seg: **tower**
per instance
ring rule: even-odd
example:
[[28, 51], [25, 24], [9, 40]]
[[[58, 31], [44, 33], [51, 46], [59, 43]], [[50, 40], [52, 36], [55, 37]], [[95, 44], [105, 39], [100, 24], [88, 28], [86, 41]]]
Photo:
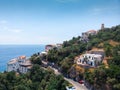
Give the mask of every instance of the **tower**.
[[101, 30], [105, 29], [104, 28], [104, 24], [101, 24]]

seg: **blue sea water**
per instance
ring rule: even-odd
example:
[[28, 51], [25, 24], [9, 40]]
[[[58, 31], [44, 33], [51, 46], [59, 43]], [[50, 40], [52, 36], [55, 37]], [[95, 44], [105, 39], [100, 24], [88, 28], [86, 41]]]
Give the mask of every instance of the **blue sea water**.
[[7, 62], [13, 58], [20, 57], [18, 56], [24, 55], [28, 57], [30, 57], [32, 54], [37, 53], [43, 51], [44, 51], [44, 47], [46, 46], [43, 45], [0, 45], [0, 72], [1, 72], [5, 71], [7, 66]]

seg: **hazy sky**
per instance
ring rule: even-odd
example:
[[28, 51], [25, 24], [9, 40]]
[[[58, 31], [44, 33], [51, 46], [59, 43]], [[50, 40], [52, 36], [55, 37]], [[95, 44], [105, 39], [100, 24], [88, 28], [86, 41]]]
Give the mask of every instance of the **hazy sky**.
[[68, 40], [75, 36], [81, 35], [81, 32], [85, 32], [85, 31], [93, 29], [97, 30], [100, 29], [102, 23], [104, 23], [106, 27], [109, 27], [114, 26], [120, 24], [120, 0], [0, 0], [0, 44], [41, 44], [56, 43], [60, 43], [63, 41]]

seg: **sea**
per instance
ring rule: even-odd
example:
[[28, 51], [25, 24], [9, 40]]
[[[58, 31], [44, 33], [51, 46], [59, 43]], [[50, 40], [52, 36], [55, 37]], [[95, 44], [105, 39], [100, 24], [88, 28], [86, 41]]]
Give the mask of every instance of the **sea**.
[[44, 51], [45, 49], [45, 45], [0, 45], [0, 72], [3, 72], [7, 70], [7, 64], [11, 59], [24, 55], [28, 57], [29, 57], [34, 54], [40, 52]]

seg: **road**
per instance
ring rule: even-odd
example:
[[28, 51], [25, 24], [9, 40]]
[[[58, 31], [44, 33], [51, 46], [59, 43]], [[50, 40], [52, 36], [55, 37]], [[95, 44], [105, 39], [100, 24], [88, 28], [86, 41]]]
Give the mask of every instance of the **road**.
[[[88, 90], [84, 85], [80, 84], [79, 83], [74, 81], [71, 79], [65, 78], [64, 76], [64, 79], [73, 85], [76, 89], [77, 90]], [[60, 75], [62, 73], [58, 72], [58, 70], [52, 67], [49, 67], [55, 71], [53, 72], [57, 75]]]
[[[88, 90], [84, 85], [80, 84], [79, 83], [74, 81], [71, 79], [65, 78], [64, 76], [64, 79], [73, 85], [76, 89], [77, 90]], [[54, 69], [54, 73], [57, 75], [60, 75], [61, 73], [56, 69], [50, 66], [49, 66], [53, 71]], [[42, 61], [42, 63], [46, 64], [46, 62]]]
[[76, 89], [77, 90], [88, 90], [84, 85], [80, 84], [79, 83], [72, 80], [64, 77], [64, 79], [73, 85]]

